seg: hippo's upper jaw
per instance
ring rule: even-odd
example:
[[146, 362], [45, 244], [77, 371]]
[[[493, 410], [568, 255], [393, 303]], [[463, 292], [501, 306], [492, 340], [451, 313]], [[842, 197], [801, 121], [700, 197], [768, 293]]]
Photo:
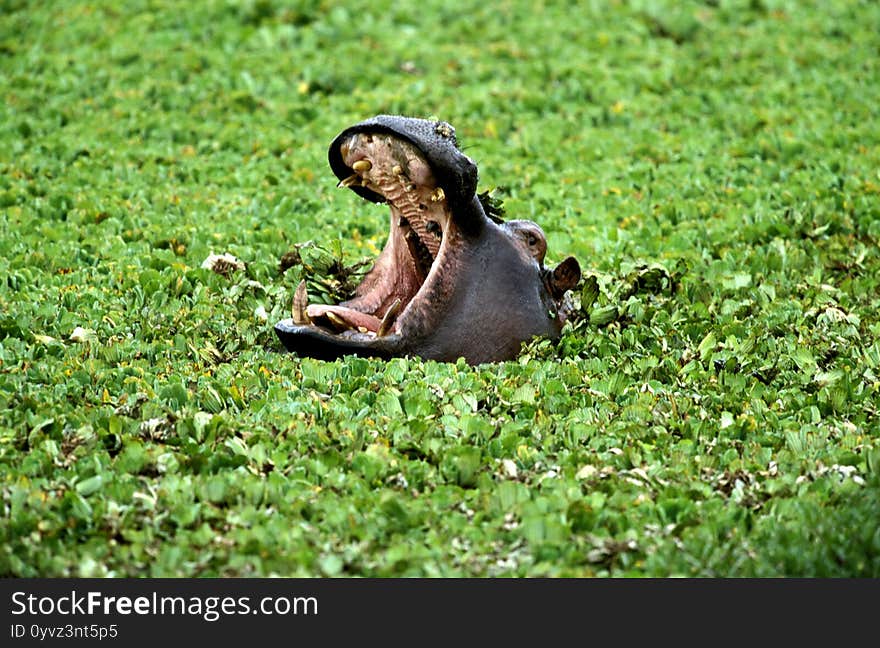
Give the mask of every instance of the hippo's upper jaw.
[[274, 328], [287, 349], [301, 355], [330, 360], [348, 354], [383, 357], [414, 355], [448, 362], [463, 357], [472, 364], [515, 358], [522, 343], [535, 336], [557, 337], [565, 320], [564, 294], [581, 279], [577, 261], [570, 256], [552, 271], [542, 265], [547, 245], [541, 228], [527, 220], [497, 224], [488, 218], [476, 195], [477, 169], [473, 161], [459, 150], [451, 124], [383, 114], [347, 129], [338, 135], [330, 146], [329, 161], [341, 185], [374, 202], [386, 202], [390, 208], [389, 237], [384, 249], [358, 287], [354, 298], [338, 305], [308, 305], [303, 283], [294, 298], [293, 318], [281, 321]]

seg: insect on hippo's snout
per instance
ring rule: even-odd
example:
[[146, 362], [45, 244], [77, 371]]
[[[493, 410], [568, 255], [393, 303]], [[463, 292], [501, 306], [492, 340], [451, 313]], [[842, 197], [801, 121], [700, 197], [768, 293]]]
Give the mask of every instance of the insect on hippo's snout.
[[385, 358], [408, 355], [449, 362], [461, 357], [471, 364], [513, 359], [524, 343], [537, 335], [557, 339], [567, 318], [566, 293], [580, 281], [581, 270], [575, 257], [568, 257], [551, 270], [543, 265], [547, 247], [544, 231], [534, 222], [525, 220], [502, 221], [488, 214], [476, 192], [478, 168], [458, 147], [453, 126], [445, 122], [381, 115], [343, 130], [330, 145], [329, 161], [341, 187], [348, 188], [369, 201], [388, 204], [390, 212], [389, 235], [384, 248], [350, 300], [337, 305], [309, 305], [304, 283], [296, 290], [292, 318], [277, 322], [275, 331], [289, 352], [329, 360], [350, 354]]

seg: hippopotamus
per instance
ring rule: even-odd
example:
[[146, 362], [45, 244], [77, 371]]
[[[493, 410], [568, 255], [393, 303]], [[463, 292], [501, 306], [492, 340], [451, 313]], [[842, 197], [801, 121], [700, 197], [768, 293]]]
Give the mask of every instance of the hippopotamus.
[[568, 314], [566, 293], [580, 281], [581, 271], [576, 258], [569, 256], [551, 270], [543, 265], [547, 247], [544, 231], [534, 222], [526, 220], [503, 221], [485, 207], [477, 193], [478, 170], [474, 161], [460, 150], [453, 126], [446, 122], [382, 114], [342, 130], [329, 147], [329, 163], [341, 186], [374, 203], [387, 203], [391, 212], [387, 243], [349, 300], [336, 305], [309, 304], [304, 281], [294, 293], [292, 317], [278, 322], [274, 329], [286, 349], [299, 355], [331, 360], [347, 355], [386, 358], [409, 355], [451, 363], [461, 357], [471, 365], [513, 359], [519, 354], [522, 343], [538, 336], [558, 339]]

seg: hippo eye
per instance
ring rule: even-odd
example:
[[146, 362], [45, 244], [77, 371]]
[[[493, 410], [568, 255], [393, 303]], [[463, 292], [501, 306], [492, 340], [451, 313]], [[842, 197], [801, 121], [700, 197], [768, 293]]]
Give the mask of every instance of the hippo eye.
[[527, 236], [527, 244], [531, 247], [535, 246], [537, 242], [537, 237], [533, 234], [529, 233]]

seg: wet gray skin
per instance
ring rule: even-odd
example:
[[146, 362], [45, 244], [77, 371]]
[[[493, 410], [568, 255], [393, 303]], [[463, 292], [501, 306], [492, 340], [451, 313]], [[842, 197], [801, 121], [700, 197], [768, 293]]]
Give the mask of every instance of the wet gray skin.
[[329, 162], [341, 185], [370, 201], [388, 203], [390, 211], [389, 237], [384, 249], [359, 286], [354, 298], [338, 305], [308, 305], [304, 283], [296, 291], [292, 317], [276, 323], [275, 330], [286, 349], [299, 355], [330, 360], [349, 354], [385, 358], [408, 355], [443, 361], [454, 361], [461, 356], [471, 365], [516, 358], [522, 343], [536, 336], [558, 338], [566, 317], [565, 293], [581, 279], [578, 262], [570, 256], [552, 270], [545, 268], [546, 239], [542, 230], [535, 222], [520, 220], [497, 222], [487, 215], [476, 194], [477, 167], [458, 147], [453, 127], [445, 122], [381, 115], [346, 129], [330, 145]]

